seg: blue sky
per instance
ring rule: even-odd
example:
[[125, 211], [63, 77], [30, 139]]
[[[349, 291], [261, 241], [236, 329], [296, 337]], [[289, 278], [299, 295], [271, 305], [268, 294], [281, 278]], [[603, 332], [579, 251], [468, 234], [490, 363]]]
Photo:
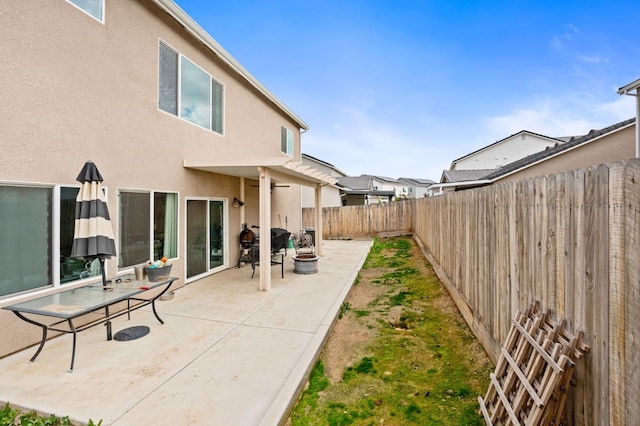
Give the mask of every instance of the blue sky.
[[453, 160], [524, 129], [553, 137], [585, 134], [591, 129], [604, 127], [635, 116], [634, 97], [617, 95], [616, 89], [640, 78], [640, 25], [636, 1], [556, 1], [304, 0], [269, 1], [265, 0], [220, 1], [176, 0], [177, 4], [267, 88], [311, 127], [302, 137], [302, 152], [328, 162], [349, 175], [369, 174], [396, 177], [430, 178], [436, 181]]

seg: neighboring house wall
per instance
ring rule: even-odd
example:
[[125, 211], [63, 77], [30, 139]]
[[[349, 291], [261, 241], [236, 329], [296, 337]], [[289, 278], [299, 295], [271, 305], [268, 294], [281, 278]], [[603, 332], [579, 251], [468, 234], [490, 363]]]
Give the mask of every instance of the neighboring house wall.
[[[328, 163], [322, 161], [318, 161], [314, 158], [303, 154], [302, 159], [302, 163], [333, 177], [343, 177], [346, 175]], [[334, 185], [324, 185], [321, 191], [322, 206], [327, 207], [338, 207], [342, 205], [339, 188]], [[315, 189], [312, 187], [302, 186], [300, 189], [301, 204], [303, 208], [308, 207], [315, 207]]]
[[413, 194], [411, 198], [422, 198], [426, 196], [427, 196], [428, 187], [420, 186], [416, 186], [413, 190]]
[[462, 170], [491, 169], [498, 168], [512, 162], [531, 154], [542, 151], [547, 147], [551, 147], [560, 142], [559, 140], [536, 134], [524, 131], [518, 133], [472, 153], [454, 161], [451, 166], [450, 170]]
[[592, 166], [628, 160], [635, 157], [635, 123], [628, 126], [596, 138], [589, 142], [561, 152], [557, 155], [546, 159], [542, 161], [495, 180], [494, 183], [503, 182], [550, 174]]
[[[386, 179], [382, 179], [376, 176], [372, 176], [372, 181], [373, 189], [379, 191], [394, 191], [396, 198], [401, 194], [406, 194], [408, 193], [406, 185], [401, 184], [396, 181]], [[389, 202], [388, 197], [382, 197], [375, 200], [370, 200], [368, 204], [372, 204], [378, 202]]]
[[400, 178], [399, 177], [398, 181], [407, 187], [408, 194], [407, 198], [422, 198], [427, 196], [427, 188], [435, 183], [428, 179], [401, 178]]
[[374, 204], [369, 201], [368, 197], [370, 197], [367, 195], [348, 195], [345, 199], [345, 206], [355, 206], [372, 204]]
[[[133, 192], [144, 194], [164, 193], [177, 194], [177, 255], [173, 260], [173, 274], [179, 277], [179, 286], [188, 281], [189, 260], [203, 255], [204, 273], [190, 277], [196, 279], [237, 264], [242, 210], [247, 224], [258, 224], [259, 204], [257, 181], [245, 179], [244, 208], [231, 208], [232, 198], [240, 196], [241, 178], [183, 168], [184, 158], [217, 158], [250, 151], [252, 156], [281, 157], [281, 130], [284, 126], [293, 133], [293, 158], [300, 158], [300, 123], [213, 52], [152, 1], [107, 1], [103, 24], [64, 0], [37, 2], [18, 0], [5, 0], [0, 15], [0, 72], [0, 125], [1, 129], [0, 187], [29, 190], [40, 188], [50, 194], [51, 202], [47, 212], [51, 228], [43, 227], [42, 239], [52, 244], [45, 259], [32, 259], [40, 265], [44, 262], [50, 264], [52, 283], [41, 282], [42, 287], [23, 295], [0, 298], [0, 307], [36, 295], [64, 288], [57, 277], [58, 225], [54, 220], [60, 209], [57, 204], [61, 188], [79, 186], [75, 179], [86, 160], [94, 160], [103, 176], [117, 248], [120, 255], [123, 196]], [[217, 133], [158, 109], [159, 44], [161, 40], [224, 86], [224, 127], [222, 133]], [[196, 224], [189, 213], [197, 210], [186, 205], [212, 205], [219, 207], [223, 229], [215, 235], [224, 246], [223, 263], [212, 268], [202, 247], [188, 240], [187, 232], [196, 233], [200, 241], [207, 241], [207, 228]], [[37, 341], [39, 329], [24, 324], [6, 311], [0, 311], [0, 356]], [[299, 195], [279, 201], [277, 188], [273, 192], [272, 223], [279, 224], [279, 217], [287, 215], [291, 222], [300, 223]], [[121, 257], [116, 257], [106, 261], [107, 276], [134, 271], [131, 266], [120, 267]]]
[[[325, 207], [338, 207], [342, 205], [340, 190], [336, 186], [330, 185], [326, 185], [321, 187], [321, 195], [322, 205]], [[301, 189], [301, 203], [302, 207], [315, 207], [315, 189], [311, 187], [303, 187]]]

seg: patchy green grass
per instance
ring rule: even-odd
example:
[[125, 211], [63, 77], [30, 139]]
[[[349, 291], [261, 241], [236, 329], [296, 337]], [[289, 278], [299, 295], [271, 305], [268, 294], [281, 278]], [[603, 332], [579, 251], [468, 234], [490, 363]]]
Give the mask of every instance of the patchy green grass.
[[[294, 426], [325, 425], [483, 425], [484, 421], [478, 413], [477, 396], [485, 394], [494, 366], [458, 312], [448, 294], [410, 237], [376, 239], [358, 280], [358, 291], [371, 288], [371, 299], [364, 309], [347, 300], [348, 309], [342, 309], [339, 321], [353, 321], [353, 326], [362, 330], [375, 328], [369, 340], [359, 346], [348, 347], [353, 356], [343, 367], [342, 380], [332, 384], [325, 375], [325, 367], [334, 363], [324, 351], [312, 374], [309, 385], [292, 411], [288, 423]], [[402, 327], [392, 325], [390, 318], [394, 310]], [[350, 345], [349, 336], [342, 336], [346, 346]]]
[[[16, 425], [27, 426], [71, 426], [72, 424], [68, 416], [58, 417], [56, 415], [44, 416], [40, 416], [36, 413], [32, 411], [27, 413], [22, 412], [19, 410], [10, 407], [9, 403], [6, 403], [4, 407], [0, 410], [0, 426], [12, 426]], [[89, 421], [88, 426], [99, 426], [103, 423], [100, 420], [97, 424], [90, 420]]]

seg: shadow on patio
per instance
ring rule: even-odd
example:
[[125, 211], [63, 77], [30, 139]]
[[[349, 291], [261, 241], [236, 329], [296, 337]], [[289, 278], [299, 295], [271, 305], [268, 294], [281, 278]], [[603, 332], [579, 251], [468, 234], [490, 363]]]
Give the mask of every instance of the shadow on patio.
[[259, 291], [259, 270], [252, 280], [250, 265], [230, 269], [190, 284], [176, 291], [174, 299], [156, 304], [165, 325], [158, 324], [149, 307], [135, 312], [128, 322], [124, 316], [114, 320], [114, 332], [135, 325], [149, 325], [151, 332], [140, 339], [129, 341], [106, 341], [103, 327], [96, 327], [78, 335], [75, 369], [73, 373], [68, 372], [72, 340], [68, 334], [49, 340], [35, 363], [28, 363], [36, 348], [31, 348], [0, 359], [0, 400], [28, 409], [69, 417], [74, 421], [83, 422], [103, 420], [103, 425], [172, 424], [277, 425], [287, 412], [320, 350], [336, 316], [367, 255], [372, 241], [325, 241], [317, 274], [303, 275], [293, 273], [292, 249], [285, 261], [285, 276], [281, 279], [279, 266], [272, 267], [272, 289], [268, 292]]

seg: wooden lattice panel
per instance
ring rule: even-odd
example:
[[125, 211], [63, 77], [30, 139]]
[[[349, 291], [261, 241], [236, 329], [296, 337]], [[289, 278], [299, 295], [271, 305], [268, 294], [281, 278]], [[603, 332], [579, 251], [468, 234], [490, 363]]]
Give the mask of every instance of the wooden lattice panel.
[[581, 342], [581, 333], [577, 337], [570, 334], [564, 327], [564, 320], [554, 324], [547, 312], [540, 312], [536, 304], [523, 313], [518, 312], [513, 321], [494, 373], [490, 374], [491, 382], [484, 398], [478, 397], [482, 414], [488, 425], [559, 425], [562, 418], [566, 396], [576, 362], [589, 348]]

